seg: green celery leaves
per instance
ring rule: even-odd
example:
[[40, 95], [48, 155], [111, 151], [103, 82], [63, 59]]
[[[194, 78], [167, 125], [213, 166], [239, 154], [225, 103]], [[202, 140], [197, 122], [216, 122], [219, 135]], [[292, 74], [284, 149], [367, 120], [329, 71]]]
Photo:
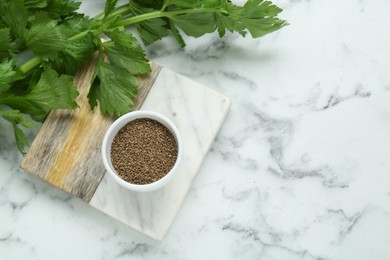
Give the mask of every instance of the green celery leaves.
[[[150, 45], [156, 41], [168, 36], [168, 24], [166, 19], [160, 18], [155, 18], [153, 19], [147, 20], [140, 22], [136, 24], [136, 29], [142, 40], [146, 45]], [[157, 12], [157, 10], [151, 7], [145, 3], [142, 3], [139, 1], [131, 1], [129, 6], [130, 10], [134, 16], [141, 15], [146, 13], [150, 13]], [[143, 4], [146, 6], [141, 5]]]
[[[137, 82], [135, 77], [124, 70], [101, 61], [97, 65], [96, 73], [101, 84], [91, 89], [92, 93], [89, 94], [89, 98], [94, 97], [99, 101], [101, 112], [110, 115], [122, 115], [130, 111], [133, 104], [133, 100], [137, 93]], [[90, 105], [94, 103], [94, 101], [90, 101]]]
[[55, 59], [57, 57], [57, 53], [67, 48], [67, 40], [63, 32], [59, 26], [57, 26], [57, 21], [50, 19], [46, 13], [39, 13], [34, 17], [34, 22], [30, 29], [26, 35], [26, 45], [37, 54], [45, 58]]
[[183, 32], [189, 36], [200, 37], [205, 34], [215, 31], [214, 13], [190, 13], [176, 16], [172, 18], [177, 27], [184, 31]]
[[14, 82], [16, 73], [13, 68], [14, 66], [14, 61], [10, 60], [2, 60], [4, 61], [0, 63], [0, 94], [6, 91], [10, 88], [12, 83]]
[[226, 8], [228, 15], [224, 13], [218, 13], [216, 16], [216, 22], [219, 34], [221, 37], [225, 35], [225, 31], [236, 32], [240, 33], [244, 37], [248, 31], [254, 39], [265, 35], [281, 28], [287, 25], [286, 22], [276, 17], [282, 10], [269, 1], [259, 0], [249, 0], [242, 6], [237, 6], [230, 3], [226, 3]]
[[78, 92], [73, 84], [73, 77], [66, 75], [59, 75], [54, 70], [49, 67], [47, 67], [42, 73], [39, 80], [35, 86], [31, 86], [27, 93], [20, 95], [11, 94], [1, 99], [0, 100], [0, 105], [3, 104], [20, 111], [24, 113], [30, 114], [32, 118], [38, 121], [43, 121], [50, 110], [55, 109], [70, 109], [78, 107], [74, 100], [78, 96]]
[[286, 25], [286, 22], [279, 19], [275, 17], [277, 15], [283, 10], [274, 5], [270, 1], [256, 0], [249, 0], [243, 7], [240, 17], [243, 24], [248, 30], [251, 34], [253, 38], [257, 38], [265, 35], [281, 28]]
[[[78, 93], [73, 83], [74, 75], [95, 51], [99, 56], [88, 98], [92, 109], [99, 104], [102, 113], [119, 116], [130, 111], [137, 93], [137, 76], [149, 73], [151, 69], [149, 61], [145, 54], [144, 48], [138, 41], [136, 36], [125, 29], [125, 26], [134, 26], [139, 37], [145, 45], [149, 45], [171, 34], [181, 46], [186, 46], [182, 34], [197, 38], [208, 33], [217, 32], [222, 38], [227, 32], [238, 33], [243, 36], [249, 33], [253, 38], [261, 37], [283, 27], [288, 24], [276, 16], [283, 10], [266, 0], [247, 0], [242, 6], [234, 4], [229, 0], [130, 0], [127, 4], [117, 7], [118, 0], [105, 0], [104, 11], [92, 19], [77, 11], [80, 6], [79, 2], [67, 0], [0, 0], [0, 116], [12, 124], [18, 149], [23, 152], [28, 143], [22, 129], [34, 127], [29, 118], [38, 121], [43, 121], [51, 109], [72, 109], [77, 107], [75, 100]], [[31, 53], [33, 57], [22, 64], [21, 53]], [[102, 41], [100, 37], [106, 37], [108, 41]]]
[[0, 110], [0, 116], [1, 116], [12, 124], [14, 130], [14, 134], [16, 142], [16, 144], [19, 150], [23, 153], [25, 153], [24, 147], [25, 148], [29, 144], [26, 136], [22, 130], [19, 126], [20, 125], [26, 128], [34, 128], [35, 126], [32, 122], [26, 119], [20, 111], [16, 110], [3, 110], [5, 111]]
[[113, 115], [121, 115], [130, 111], [133, 105], [133, 100], [136, 96], [137, 92], [137, 75], [149, 73], [151, 70], [149, 63], [145, 56], [145, 53], [138, 41], [131, 33], [123, 30], [116, 29], [105, 33], [111, 40], [101, 44], [107, 56], [109, 63], [100, 58], [97, 66], [95, 83], [92, 87], [88, 96], [92, 110], [96, 104], [95, 99], [99, 101], [101, 112]]
[[10, 57], [15, 50], [16, 46], [16, 45], [11, 39], [10, 29], [8, 28], [3, 28], [1, 29], [0, 30], [0, 59], [8, 57]]
[[185, 45], [184, 41], [180, 34], [180, 30], [189, 36], [199, 37], [205, 34], [217, 31], [221, 37], [225, 35], [226, 31], [236, 32], [243, 36], [249, 32], [253, 38], [258, 38], [281, 28], [288, 24], [284, 21], [276, 17], [282, 10], [269, 1], [259, 0], [249, 0], [242, 6], [236, 5], [226, 0], [207, 0], [203, 1], [197, 0], [165, 0], [161, 9], [157, 9], [155, 6], [137, 1], [131, 1], [130, 8], [134, 16], [145, 13], [154, 14], [154, 18], [149, 20], [138, 22], [136, 25], [137, 30], [145, 44], [148, 45], [166, 36], [169, 30], [181, 46]]
[[23, 0], [11, 0], [13, 1], [8, 1], [5, 6], [6, 10], [4, 13], [4, 15], [3, 19], [11, 31], [13, 36], [16, 38], [23, 40], [28, 20], [29, 15], [27, 10], [24, 4]]
[[[48, 113], [53, 109], [72, 109], [78, 106], [76, 105], [75, 98], [79, 95], [73, 83], [73, 77], [66, 75], [59, 75], [52, 69], [48, 67], [43, 71], [36, 85], [31, 85], [27, 93], [22, 95], [18, 95], [8, 91], [8, 93], [3, 91], [9, 90], [9, 83], [16, 74], [17, 76], [17, 72], [11, 70], [10, 67], [12, 63], [9, 61], [7, 62], [3, 62], [0, 66], [1, 77], [0, 82], [2, 88], [0, 88], [0, 108], [3, 106], [8, 106], [11, 110], [4, 109], [0, 110], [0, 116], [11, 122], [13, 126], [18, 149], [22, 152], [24, 152], [24, 147], [28, 145], [27, 139], [22, 131], [17, 125], [21, 125], [27, 128], [35, 127], [32, 123], [23, 117], [22, 113], [25, 114], [29, 114], [34, 120], [43, 121]], [[7, 73], [2, 74], [6, 69]], [[34, 83], [34, 79], [30, 82]], [[4, 77], [5, 74], [9, 77]]]
[[116, 5], [118, 1], [119, 0], [106, 0], [105, 8], [104, 12], [104, 16], [107, 17], [110, 13], [110, 12], [114, 10]]
[[80, 6], [80, 2], [71, 1], [67, 0], [48, 0], [44, 1], [47, 2], [47, 6], [46, 6], [39, 11], [42, 11], [47, 12], [50, 18], [55, 19], [61, 20], [66, 19], [69, 17], [72, 17], [79, 8]]
[[146, 58], [144, 50], [141, 46], [138, 41], [130, 32], [124, 31], [115, 30], [105, 33], [113, 40], [108, 42], [103, 43], [103, 46], [111, 63], [117, 67], [124, 69], [134, 75], [145, 74], [150, 72], [151, 70], [148, 59]]

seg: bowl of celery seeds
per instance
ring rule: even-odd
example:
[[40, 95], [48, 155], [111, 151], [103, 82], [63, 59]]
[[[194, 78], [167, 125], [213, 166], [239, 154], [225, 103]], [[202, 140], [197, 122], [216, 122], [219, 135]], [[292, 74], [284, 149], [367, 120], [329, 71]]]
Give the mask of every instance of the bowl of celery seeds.
[[182, 143], [179, 131], [176, 127], [169, 119], [162, 115], [154, 112], [141, 110], [128, 113], [118, 118], [108, 129], [104, 137], [102, 145], [102, 157], [105, 168], [114, 180], [122, 186], [130, 190], [144, 192], [156, 190], [167, 184], [173, 177], [177, 171], [182, 157]]

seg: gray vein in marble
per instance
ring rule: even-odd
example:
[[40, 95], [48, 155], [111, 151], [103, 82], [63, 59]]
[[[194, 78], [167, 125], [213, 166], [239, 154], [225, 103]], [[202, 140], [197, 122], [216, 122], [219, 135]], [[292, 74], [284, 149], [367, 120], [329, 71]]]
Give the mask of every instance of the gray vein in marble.
[[261, 208], [263, 201], [259, 188], [256, 188], [239, 191], [231, 191], [230, 193], [224, 188], [222, 191], [224, 198], [237, 203], [242, 203], [252, 197], [254, 199], [254, 203], [260, 208], [256, 211], [257, 215], [256, 220], [261, 222], [261, 231], [255, 228], [241, 225], [235, 222], [235, 214], [232, 214], [222, 220], [222, 231], [226, 230], [230, 230], [240, 234], [245, 234], [247, 238], [249, 238], [254, 241], [259, 241], [263, 245], [269, 245], [283, 242], [281, 236], [270, 226], [265, 217]]
[[363, 91], [360, 85], [359, 84], [353, 94], [349, 96], [342, 97], [335, 95], [331, 95], [328, 100], [327, 104], [319, 110], [325, 110], [335, 106], [343, 102], [353, 98], [367, 98], [371, 96], [371, 92], [367, 91]]
[[210, 150], [211, 153], [215, 153], [219, 154], [224, 161], [228, 163], [238, 163], [238, 165], [244, 169], [252, 171], [255, 171], [259, 169], [259, 167], [258, 163], [255, 159], [247, 158], [243, 157], [236, 149], [236, 148], [240, 147], [235, 145], [237, 141], [232, 138], [230, 138], [218, 137], [215, 141], [213, 145]]
[[240, 84], [240, 86], [246, 86], [250, 89], [248, 90], [254, 91], [257, 87], [257, 83], [254, 81], [248, 78], [243, 76], [236, 72], [232, 71], [226, 71], [220, 70], [213, 73], [216, 74], [221, 74], [224, 78], [235, 81], [236, 82]]
[[327, 260], [327, 258], [324, 258], [319, 256], [315, 256], [306, 250], [296, 251], [286, 247], [275, 245], [265, 245], [259, 257], [259, 259], [264, 259], [262, 258], [268, 259], [271, 255], [276, 257], [277, 258], [272, 257], [271, 259], [297, 259], [297, 257], [303, 260]]
[[[225, 161], [230, 161], [239, 162], [244, 169], [256, 171], [259, 167], [258, 160], [250, 158], [243, 157], [239, 150], [247, 139], [259, 134], [270, 135], [278, 135], [277, 140], [281, 141], [282, 135], [286, 132], [288, 133], [292, 131], [292, 122], [285, 120], [278, 120], [270, 117], [258, 110], [253, 103], [246, 103], [242, 106], [246, 109], [247, 116], [252, 118], [251, 124], [245, 127], [240, 133], [233, 137], [218, 137], [215, 142], [211, 150], [213, 152], [218, 152]], [[281, 147], [277, 148], [281, 150]]]
[[2, 237], [0, 237], [0, 244], [3, 243], [9, 244], [11, 243], [15, 243], [19, 245], [26, 245], [28, 244], [19, 237], [15, 236], [11, 233], [9, 233]]
[[117, 258], [129, 255], [129, 256], [138, 255], [142, 255], [146, 253], [150, 250], [151, 246], [145, 243], [138, 243], [133, 241], [130, 245], [125, 245], [127, 246], [123, 249], [122, 249], [120, 253], [115, 256]]
[[108, 234], [101, 237], [100, 240], [101, 241], [105, 242], [108, 241], [109, 241], [114, 238], [118, 235], [118, 228], [115, 228], [113, 231]]
[[228, 230], [235, 232], [235, 233], [243, 235], [245, 238], [250, 239], [255, 241], [259, 241], [263, 246], [265, 243], [261, 241], [258, 235], [259, 232], [251, 228], [247, 228], [239, 225], [238, 224], [228, 223], [229, 224], [225, 224], [222, 228], [223, 231]]
[[[17, 163], [21, 157], [20, 152], [10, 148], [16, 145], [14, 142], [8, 143], [7, 144], [7, 141], [0, 143], [0, 159], [4, 159], [2, 160], [7, 161], [14, 163], [11, 165], [10, 166], [10, 170], [14, 170]], [[1, 138], [3, 140], [8, 138]]]
[[[16, 247], [21, 251], [25, 251], [26, 253], [26, 257], [29, 259], [39, 259], [33, 257], [36, 256], [36, 250], [34, 246], [33, 246], [29, 243], [23, 240], [19, 237], [12, 235], [14, 234], [10, 234], [4, 237], [0, 237], [0, 245], [2, 245], [2, 244], [7, 248], [12, 248]], [[8, 256], [12, 257], [14, 252], [10, 250], [12, 250], [13, 249], [8, 249], [6, 253]]]
[[360, 220], [365, 213], [367, 211], [365, 210], [356, 213], [351, 216], [348, 216], [343, 209], [336, 209], [338, 210], [332, 209], [328, 209], [328, 214], [333, 214], [338, 216], [342, 218], [346, 223], [344, 227], [339, 230], [339, 239], [338, 243], [345, 239], [348, 234], [353, 230], [356, 225]]
[[277, 164], [278, 166], [278, 170], [272, 167], [268, 167], [268, 172], [282, 178], [287, 179], [300, 179], [309, 177], [313, 177], [321, 179], [324, 187], [331, 188], [348, 188], [349, 186], [348, 184], [341, 182], [337, 181], [336, 175], [329, 166], [324, 166], [317, 169], [305, 170], [297, 168], [290, 168], [284, 165], [283, 160], [283, 148], [278, 144], [280, 140], [274, 138], [270, 138], [270, 154]]
[[259, 232], [252, 228], [242, 226], [238, 224], [232, 223], [227, 223], [222, 227], [222, 231], [230, 231], [244, 238], [244, 240], [251, 240], [255, 242], [260, 249], [259, 259], [266, 254], [266, 251], [272, 249], [280, 249], [285, 251], [289, 254], [300, 257], [303, 259], [307, 257], [318, 260], [325, 260], [325, 258], [320, 257], [316, 257], [307, 250], [294, 250], [286, 246], [279, 244], [282, 242], [280, 238], [277, 234], [273, 234], [276, 238], [276, 242], [272, 243], [264, 242], [261, 238]]
[[65, 203], [71, 201], [75, 199], [74, 197], [66, 193], [63, 193], [61, 190], [61, 192], [49, 194], [48, 195], [51, 200], [64, 202]]
[[1, 237], [0, 238], [0, 242], [5, 242], [10, 240], [12, 236], [12, 235], [13, 234], [9, 233]]
[[288, 132], [286, 133], [291, 133], [292, 131], [293, 126], [291, 121], [287, 120], [281, 120], [273, 118], [260, 111], [260, 110], [256, 108], [254, 104], [249, 103], [247, 106], [248, 112], [252, 112], [251, 113], [257, 120], [256, 124], [261, 126], [260, 127], [267, 131], [273, 131], [277, 130], [279, 135]]
[[[245, 200], [250, 196], [253, 191], [254, 190], [245, 190], [237, 192], [232, 194], [228, 194], [227, 190], [226, 192], [226, 187], [223, 187], [222, 189], [222, 193], [225, 199], [228, 199], [233, 201], [238, 202]], [[258, 190], [257, 191], [258, 193]]]
[[257, 109], [252, 105], [250, 105], [250, 109], [254, 117], [258, 119], [258, 124], [260, 124], [263, 130], [269, 133], [270, 137], [268, 139], [270, 150], [269, 152], [271, 157], [275, 161], [278, 168], [275, 168], [271, 166], [268, 167], [268, 172], [282, 178], [293, 179], [301, 179], [307, 177], [316, 177], [323, 180], [323, 185], [330, 188], [347, 188], [348, 185], [337, 180], [336, 175], [333, 171], [330, 166], [326, 165], [320, 168], [308, 170], [305, 170], [297, 168], [290, 168], [285, 165], [283, 161], [283, 153], [289, 141], [293, 136], [294, 132], [294, 126], [292, 121], [284, 120], [277, 120], [269, 117]]
[[279, 177], [286, 178], [296, 178], [300, 179], [306, 177], [324, 177], [317, 171], [305, 171], [297, 169], [288, 169], [283, 163], [283, 150], [284, 146], [281, 139], [282, 138], [272, 137], [270, 139], [269, 137], [270, 149], [270, 153], [271, 157], [275, 160], [279, 168], [278, 170], [275, 169], [271, 167], [268, 168], [269, 172], [270, 172], [279, 176]]
[[[1, 187], [0, 192], [2, 198], [4, 198], [0, 200], [0, 206], [5, 206], [5, 205], [9, 206], [11, 210], [15, 217], [19, 216], [19, 213], [24, 210], [25, 207], [29, 205], [30, 202], [34, 200], [38, 193], [32, 184], [25, 179], [18, 179], [16, 175], [19, 175], [19, 170], [17, 170], [5, 181], [5, 186]], [[14, 190], [19, 187], [24, 189], [23, 194], [17, 197], [13, 196], [10, 196], [10, 192]]]
[[[155, 247], [156, 243], [144, 241], [137, 240], [133, 241], [129, 241], [126, 239], [124, 240], [119, 240], [115, 245], [117, 248], [110, 254], [114, 255], [112, 259], [126, 259], [130, 258], [143, 259], [171, 259], [169, 258], [165, 258], [163, 257], [171, 254], [165, 250], [161, 250]], [[158, 258], [153, 258], [152, 256], [156, 257]]]
[[218, 38], [214, 40], [209, 44], [205, 45], [200, 48], [197, 48], [190, 51], [187, 51], [186, 54], [192, 61], [200, 62], [205, 60], [214, 59], [220, 59], [226, 52], [230, 47], [229, 40], [229, 39]]
[[[68, 193], [58, 189], [50, 185], [46, 185], [46, 182], [45, 182], [41, 179], [35, 176], [31, 175], [25, 175], [25, 179], [24, 182], [29, 185], [35, 196], [42, 192], [43, 192], [47, 195], [50, 200], [63, 202], [65, 203], [77, 199]], [[23, 173], [23, 171], [19, 169], [17, 170], [22, 173]]]
[[307, 250], [303, 250], [297, 251], [299, 250], [293, 250], [290, 248], [284, 246], [278, 245], [264, 245], [264, 247], [262, 251], [262, 255], [268, 250], [272, 249], [274, 250], [276, 249], [281, 250], [290, 255], [296, 257], [301, 257], [301, 259], [305, 259], [320, 260], [327, 260], [327, 258], [324, 258], [320, 256], [315, 256]]
[[12, 208], [13, 211], [19, 211], [23, 210], [23, 208], [31, 201], [27, 201], [19, 203], [13, 202], [11, 200], [10, 204]]

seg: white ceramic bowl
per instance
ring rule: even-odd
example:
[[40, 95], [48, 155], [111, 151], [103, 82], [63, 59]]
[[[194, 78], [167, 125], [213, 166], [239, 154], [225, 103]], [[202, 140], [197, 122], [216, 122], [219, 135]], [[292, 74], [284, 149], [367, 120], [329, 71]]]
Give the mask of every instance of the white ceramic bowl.
[[[102, 144], [102, 157], [104, 165], [107, 171], [110, 175], [117, 183], [126, 188], [133, 191], [146, 192], [156, 190], [162, 187], [168, 183], [174, 176], [177, 172], [180, 163], [182, 159], [182, 143], [180, 133], [176, 127], [169, 119], [162, 115], [154, 112], [148, 111], [141, 110], [137, 111], [130, 112], [120, 117], [110, 126], [105, 134]], [[112, 165], [111, 158], [111, 146], [114, 138], [117, 134], [121, 128], [122, 128], [128, 123], [136, 119], [140, 119], [141, 118], [146, 118], [155, 120], [159, 122], [170, 130], [176, 140], [177, 145], [178, 149], [178, 153], [176, 162], [171, 170], [162, 178], [155, 182], [148, 184], [143, 185], [130, 183], [122, 179], [116, 172]]]

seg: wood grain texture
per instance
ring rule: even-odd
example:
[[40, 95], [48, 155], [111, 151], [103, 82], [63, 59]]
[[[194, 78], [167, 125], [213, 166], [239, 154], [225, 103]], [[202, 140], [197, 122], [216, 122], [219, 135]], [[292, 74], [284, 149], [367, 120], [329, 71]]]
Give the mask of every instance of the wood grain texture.
[[[88, 202], [95, 192], [101, 180], [105, 173], [104, 167], [100, 158], [101, 144], [105, 132], [115, 118], [106, 116], [102, 116], [97, 106], [93, 111], [90, 108], [87, 97], [96, 63], [96, 57], [92, 57], [90, 61], [75, 77], [75, 82], [80, 94], [76, 101], [80, 108], [73, 110], [55, 110], [50, 113], [21, 163], [21, 168], [27, 172], [38, 176], [57, 187], [70, 193]], [[139, 79], [139, 86], [138, 95], [134, 102], [134, 109], [139, 109], [141, 106], [160, 71], [161, 67], [156, 64], [152, 64], [152, 72], [146, 76]]]

